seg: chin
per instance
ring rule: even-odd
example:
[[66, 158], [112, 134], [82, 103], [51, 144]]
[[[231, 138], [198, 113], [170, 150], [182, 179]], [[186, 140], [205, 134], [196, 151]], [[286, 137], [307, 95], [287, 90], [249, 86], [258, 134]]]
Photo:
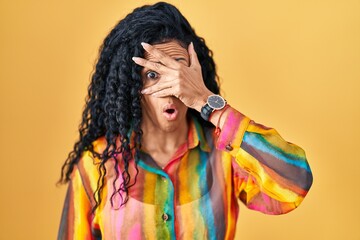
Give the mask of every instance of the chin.
[[165, 132], [172, 132], [176, 130], [181, 126], [182, 126], [181, 122], [179, 121], [167, 121], [165, 122], [161, 122], [159, 125], [160, 129]]

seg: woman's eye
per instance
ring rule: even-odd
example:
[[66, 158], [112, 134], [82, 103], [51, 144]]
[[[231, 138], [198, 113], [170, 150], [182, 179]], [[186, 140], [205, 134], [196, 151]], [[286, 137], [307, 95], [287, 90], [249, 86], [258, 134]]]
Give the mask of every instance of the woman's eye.
[[146, 77], [150, 79], [157, 79], [158, 77], [158, 73], [157, 73], [153, 71], [150, 71], [146, 73]]

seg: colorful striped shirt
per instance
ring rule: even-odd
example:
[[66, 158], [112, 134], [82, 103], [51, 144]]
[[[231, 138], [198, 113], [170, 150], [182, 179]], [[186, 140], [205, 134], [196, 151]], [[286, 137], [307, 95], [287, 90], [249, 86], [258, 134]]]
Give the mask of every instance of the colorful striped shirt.
[[[164, 168], [159, 167], [148, 153], [136, 149], [136, 159], [131, 161], [129, 169], [131, 176], [137, 175], [136, 184], [129, 188], [129, 200], [125, 205], [120, 207], [121, 199], [117, 194], [111, 207], [110, 198], [113, 192], [113, 181], [115, 177], [114, 162], [107, 162], [107, 172], [101, 205], [91, 214], [91, 209], [94, 205], [93, 194], [96, 189], [99, 175], [96, 162], [100, 161], [90, 152], [86, 150], [72, 173], [65, 201], [57, 239], [210, 239], [233, 239], [239, 210], [239, 200], [249, 208], [267, 214], [284, 214], [296, 208], [302, 202], [312, 183], [312, 174], [303, 150], [296, 145], [284, 140], [273, 128], [269, 128], [255, 122], [233, 108], [229, 108], [229, 112], [219, 137], [214, 132], [214, 128], [208, 129], [203, 127], [193, 118], [189, 121], [188, 140], [177, 151]], [[94, 150], [100, 153], [106, 148], [106, 139], [102, 137], [93, 142]], [[120, 187], [121, 176], [115, 186]], [[119, 163], [119, 173], [123, 169]]]

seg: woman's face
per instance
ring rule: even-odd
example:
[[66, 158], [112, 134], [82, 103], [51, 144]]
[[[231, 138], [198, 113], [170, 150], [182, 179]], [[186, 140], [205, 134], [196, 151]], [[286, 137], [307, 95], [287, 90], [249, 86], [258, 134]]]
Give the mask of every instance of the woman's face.
[[[163, 131], [168, 132], [174, 131], [178, 126], [184, 126], [182, 123], [186, 122], [186, 113], [188, 108], [178, 99], [176, 97], [170, 96], [159, 98], [144, 94], [141, 100], [143, 120], [143, 126], [148, 127], [149, 125]], [[189, 55], [186, 49], [180, 46], [175, 40], [169, 42], [152, 45], [177, 61], [189, 67]], [[165, 77], [153, 70], [144, 67], [141, 72], [141, 76], [143, 81], [143, 88], [151, 86], [165, 79]], [[157, 62], [157, 59], [145, 51], [144, 58], [151, 61]]]

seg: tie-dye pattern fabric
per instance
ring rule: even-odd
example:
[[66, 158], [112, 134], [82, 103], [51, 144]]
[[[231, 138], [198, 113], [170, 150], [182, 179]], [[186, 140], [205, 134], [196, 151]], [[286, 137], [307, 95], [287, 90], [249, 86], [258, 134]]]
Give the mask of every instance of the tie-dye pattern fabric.
[[[102, 205], [91, 215], [91, 207], [94, 203], [92, 197], [96, 187], [98, 176], [96, 161], [98, 161], [89, 151], [85, 152], [73, 172], [66, 197], [57, 239], [210, 239], [233, 239], [239, 210], [238, 199], [249, 208], [268, 214], [284, 214], [296, 208], [302, 202], [312, 183], [312, 174], [303, 150], [296, 145], [285, 141], [275, 130], [256, 123], [231, 107], [219, 138], [215, 136], [213, 129], [205, 129], [193, 118], [189, 123], [188, 141], [181, 146], [166, 166], [162, 170], [147, 153], [138, 150], [136, 155], [138, 173], [136, 184], [129, 189], [129, 200], [124, 207], [119, 208], [120, 199], [116, 197], [113, 208], [110, 203], [110, 197], [113, 190], [112, 182], [115, 177], [114, 162], [108, 162], [107, 169], [106, 185], [102, 194]], [[107, 146], [103, 136], [93, 143], [95, 151], [100, 152]], [[136, 175], [135, 161], [133, 160], [130, 167], [131, 177]], [[122, 181], [118, 180], [115, 185], [120, 186]]]

